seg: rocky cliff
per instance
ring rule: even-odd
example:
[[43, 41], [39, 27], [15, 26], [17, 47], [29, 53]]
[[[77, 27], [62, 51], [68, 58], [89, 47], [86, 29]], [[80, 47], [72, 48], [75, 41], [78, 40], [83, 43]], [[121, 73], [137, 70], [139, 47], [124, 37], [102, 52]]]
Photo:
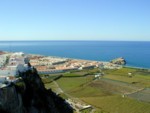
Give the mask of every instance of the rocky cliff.
[[43, 83], [41, 79], [37, 73], [36, 69], [33, 68], [33, 69], [23, 73], [20, 73], [20, 75], [21, 79], [17, 82], [16, 83], [12, 83], [6, 87], [0, 89], [0, 113], [73, 113], [73, 111], [69, 104], [65, 102], [65, 100], [60, 97], [50, 90], [46, 90]]
[[125, 65], [126, 64], [126, 60], [122, 57], [118, 58], [117, 58], [109, 62], [111, 63], [121, 65]]

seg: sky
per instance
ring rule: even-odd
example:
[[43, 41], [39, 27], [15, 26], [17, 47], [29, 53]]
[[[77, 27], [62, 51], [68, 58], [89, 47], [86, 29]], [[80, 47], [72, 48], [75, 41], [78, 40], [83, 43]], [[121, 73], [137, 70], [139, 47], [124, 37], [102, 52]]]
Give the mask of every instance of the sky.
[[0, 40], [106, 40], [143, 41], [150, 41], [150, 0], [0, 0]]

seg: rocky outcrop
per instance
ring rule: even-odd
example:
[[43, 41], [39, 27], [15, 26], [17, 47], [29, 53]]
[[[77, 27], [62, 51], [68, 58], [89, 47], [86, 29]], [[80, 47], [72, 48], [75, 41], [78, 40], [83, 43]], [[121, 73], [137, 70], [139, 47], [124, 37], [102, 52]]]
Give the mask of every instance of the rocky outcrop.
[[71, 107], [65, 101], [65, 100], [60, 97], [50, 90], [46, 90], [43, 83], [41, 79], [37, 73], [36, 69], [33, 68], [33, 69], [23, 73], [20, 73], [20, 75], [22, 79], [18, 82], [14, 84], [14, 83], [4, 88], [1, 88], [0, 91], [0, 113], [73, 113], [73, 111]]
[[7, 113], [23, 113], [23, 104], [21, 95], [17, 92], [15, 86], [12, 84], [10, 84], [10, 85], [4, 88], [1, 88], [0, 91], [0, 113], [6, 112]]
[[121, 65], [125, 65], [126, 64], [126, 60], [122, 57], [115, 59], [109, 62], [111, 63]]

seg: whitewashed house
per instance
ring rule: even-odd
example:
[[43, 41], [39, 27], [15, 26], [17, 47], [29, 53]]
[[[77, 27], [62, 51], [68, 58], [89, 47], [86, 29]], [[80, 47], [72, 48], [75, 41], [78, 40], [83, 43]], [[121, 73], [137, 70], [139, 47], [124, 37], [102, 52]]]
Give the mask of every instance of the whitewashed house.
[[28, 58], [24, 53], [20, 52], [18, 53], [14, 53], [10, 55], [9, 61], [6, 67], [1, 69], [0, 70], [0, 75], [9, 76], [14, 76], [18, 75], [18, 72], [24, 72], [28, 70], [29, 69], [27, 64], [29, 63], [29, 59]]

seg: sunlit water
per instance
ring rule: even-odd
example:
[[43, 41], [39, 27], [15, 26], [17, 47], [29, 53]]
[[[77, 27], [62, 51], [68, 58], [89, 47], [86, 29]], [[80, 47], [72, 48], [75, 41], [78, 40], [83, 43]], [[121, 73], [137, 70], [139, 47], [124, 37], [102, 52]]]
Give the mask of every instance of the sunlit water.
[[1, 41], [0, 44], [0, 50], [6, 51], [21, 52], [37, 54], [47, 55], [52, 56], [56, 56], [72, 58], [85, 59], [90, 60], [105, 61], [109, 61], [115, 58], [120, 57], [124, 57], [127, 61], [127, 65], [130, 66], [141, 67], [146, 68], [150, 68], [150, 42], [130, 42], [110, 41]]

